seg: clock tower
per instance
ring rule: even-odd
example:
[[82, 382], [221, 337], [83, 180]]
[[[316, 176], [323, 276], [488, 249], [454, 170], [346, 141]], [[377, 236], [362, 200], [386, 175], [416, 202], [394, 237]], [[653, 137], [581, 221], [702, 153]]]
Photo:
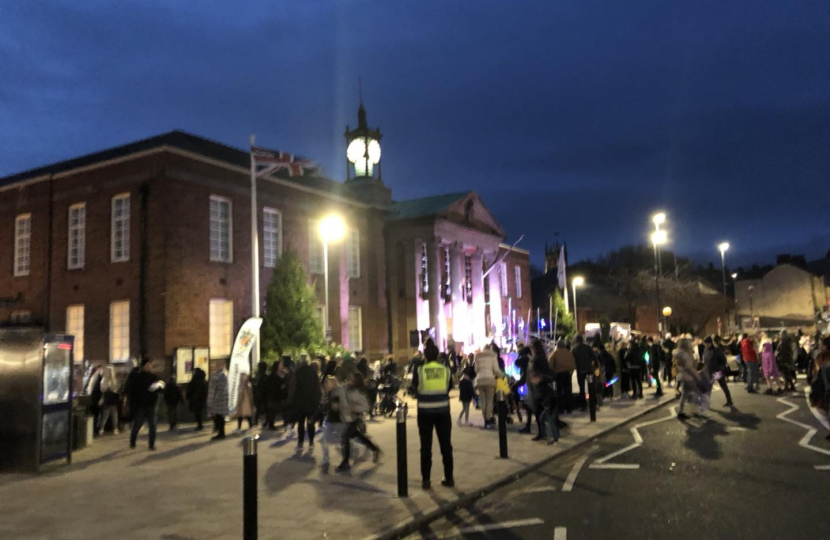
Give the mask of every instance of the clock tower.
[[347, 174], [346, 185], [352, 192], [354, 196], [363, 202], [378, 205], [387, 205], [391, 203], [391, 191], [383, 184], [381, 176], [381, 152], [380, 141], [382, 136], [379, 128], [369, 128], [366, 119], [366, 111], [361, 101], [358, 112], [358, 125], [353, 131], [347, 126], [345, 130], [347, 166]]

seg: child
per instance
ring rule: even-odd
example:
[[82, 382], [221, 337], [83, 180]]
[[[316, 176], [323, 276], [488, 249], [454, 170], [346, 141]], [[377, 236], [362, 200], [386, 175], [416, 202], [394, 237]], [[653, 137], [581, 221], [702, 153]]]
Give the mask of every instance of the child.
[[174, 430], [177, 424], [177, 409], [179, 404], [182, 403], [182, 395], [181, 391], [176, 383], [175, 377], [170, 376], [168, 382], [163, 391], [163, 395], [167, 408], [169, 427], [170, 431]]
[[[534, 386], [533, 398], [536, 403], [537, 410], [542, 410], [540, 417], [540, 425], [548, 427], [548, 435], [547, 440], [549, 445], [555, 444], [559, 438], [559, 432], [557, 424], [557, 412], [556, 393], [553, 387], [553, 379], [547, 371], [538, 370], [534, 370], [531, 376], [531, 382]], [[544, 438], [541, 432], [534, 440], [540, 440]]]
[[458, 418], [457, 423], [460, 427], [462, 424], [462, 417], [464, 417], [466, 425], [471, 425], [469, 419], [470, 405], [474, 395], [474, 388], [470, 373], [465, 371], [459, 384], [459, 398], [462, 404], [462, 410]]

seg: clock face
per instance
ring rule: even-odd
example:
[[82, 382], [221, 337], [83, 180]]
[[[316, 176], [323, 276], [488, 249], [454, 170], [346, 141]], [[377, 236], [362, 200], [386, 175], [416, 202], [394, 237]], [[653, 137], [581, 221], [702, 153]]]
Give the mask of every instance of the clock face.
[[[379, 162], [381, 154], [380, 146], [377, 140], [369, 138], [368, 139], [358, 138], [350, 142], [347, 148], [347, 157], [350, 162], [354, 163], [365, 162], [368, 153], [368, 163], [375, 164]], [[368, 142], [368, 152], [367, 151], [367, 140]]]

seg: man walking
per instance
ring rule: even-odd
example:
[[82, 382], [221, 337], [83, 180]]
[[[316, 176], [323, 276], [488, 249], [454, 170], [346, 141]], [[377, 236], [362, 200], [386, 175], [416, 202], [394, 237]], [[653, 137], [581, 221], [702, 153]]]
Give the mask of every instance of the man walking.
[[152, 361], [146, 357], [141, 363], [141, 371], [135, 375], [127, 390], [130, 395], [130, 403], [135, 406], [133, 424], [130, 436], [130, 448], [135, 448], [138, 434], [145, 421], [149, 424], [149, 450], [155, 450], [156, 428], [156, 417], [155, 410], [157, 399], [157, 391], [163, 390], [165, 385], [152, 372]]
[[572, 383], [572, 374], [576, 367], [574, 356], [567, 347], [564, 340], [560, 340], [557, 344], [556, 348], [549, 359], [549, 365], [552, 372], [554, 373], [557, 396], [557, 400], [560, 410], [564, 409], [567, 413], [571, 413], [573, 408]]
[[422, 487], [426, 490], [431, 489], [432, 443], [434, 429], [438, 439], [444, 467], [444, 477], [440, 484], [445, 487], [454, 487], [453, 462], [451, 439], [451, 420], [448, 394], [452, 386], [450, 369], [438, 362], [439, 350], [430, 338], [426, 343], [424, 353], [425, 361], [413, 374], [413, 386], [416, 390], [417, 403], [417, 419], [421, 449], [421, 463]]
[[757, 355], [754, 342], [745, 332], [740, 343], [742, 361], [744, 361], [746, 368], [746, 388], [748, 393], [757, 393], [757, 389], [759, 378], [759, 371]]
[[660, 372], [661, 366], [664, 362], [663, 355], [663, 350], [658, 341], [656, 344], [653, 337], [649, 336], [647, 340], [649, 348], [651, 373], [656, 383], [656, 390], [655, 397], [659, 398], [663, 396], [662, 387], [660, 377]]
[[722, 350], [714, 344], [712, 337], [708, 335], [703, 342], [705, 347], [703, 360], [708, 369], [709, 373], [713, 376], [719, 373], [718, 382], [726, 397], [727, 401], [725, 407], [732, 407], [733, 403], [726, 379], [725, 371], [727, 364], [726, 358]]
[[591, 347], [584, 343], [584, 339], [582, 335], [577, 335], [575, 339], [575, 345], [571, 352], [574, 359], [577, 373], [578, 391], [579, 397], [578, 401], [581, 411], [585, 411], [587, 407], [586, 392], [587, 394], [586, 381], [593, 370], [593, 366], [596, 356]]

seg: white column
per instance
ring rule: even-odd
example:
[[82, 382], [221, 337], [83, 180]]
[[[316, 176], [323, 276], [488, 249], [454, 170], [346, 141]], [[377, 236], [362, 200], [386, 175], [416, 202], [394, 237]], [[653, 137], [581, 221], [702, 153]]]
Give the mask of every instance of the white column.
[[443, 344], [444, 338], [442, 324], [442, 316], [443, 300], [440, 293], [441, 273], [441, 253], [443, 249], [440, 244], [440, 239], [434, 238], [427, 241], [427, 259], [429, 283], [428, 297], [429, 301], [429, 314], [430, 326], [435, 329], [435, 342], [439, 349], [443, 349]]
[[[500, 285], [500, 269], [498, 265], [488, 274], [490, 293], [490, 300], [489, 304], [490, 310], [491, 322], [495, 327], [495, 332], [497, 340], [500, 344], [502, 317], [502, 305]], [[492, 260], [487, 262], [488, 266], [496, 260], [497, 254], [494, 254]], [[493, 329], [488, 328], [488, 333]]]
[[473, 345], [477, 346], [484, 343], [484, 339], [487, 334], [485, 326], [485, 299], [483, 283], [483, 257], [480, 249], [471, 255], [472, 273], [472, 292], [473, 298], [471, 318], [472, 326], [471, 331], [474, 341]]
[[464, 283], [465, 273], [463, 244], [456, 242], [450, 246], [450, 264], [452, 303], [452, 323], [453, 337], [456, 342], [465, 343], [469, 341], [467, 330], [467, 305], [464, 295], [465, 284]]

